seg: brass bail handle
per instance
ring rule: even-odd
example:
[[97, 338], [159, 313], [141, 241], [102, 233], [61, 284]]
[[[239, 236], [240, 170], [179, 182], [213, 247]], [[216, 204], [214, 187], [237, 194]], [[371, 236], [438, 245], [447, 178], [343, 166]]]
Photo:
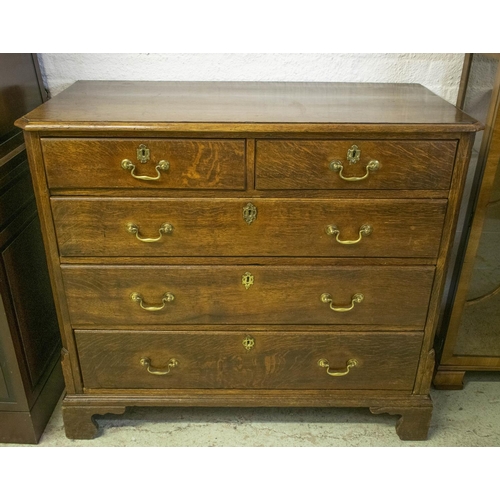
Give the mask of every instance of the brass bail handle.
[[[149, 181], [155, 181], [160, 180], [161, 172], [165, 172], [169, 170], [170, 166], [169, 162], [161, 159], [155, 167], [157, 174], [155, 177], [135, 174], [136, 166], [128, 159], [123, 159], [121, 163], [121, 167], [125, 170], [129, 170], [133, 178], [140, 180]], [[142, 143], [137, 149], [137, 160], [141, 163], [146, 163], [150, 158], [150, 152], [149, 148]]]
[[169, 359], [166, 369], [153, 368], [150, 358], [146, 357], [140, 358], [140, 364], [145, 367], [150, 374], [157, 375], [166, 375], [170, 373], [172, 368], [179, 366], [179, 361], [174, 358]]
[[326, 373], [331, 376], [338, 377], [347, 375], [350, 371], [351, 368], [355, 367], [359, 364], [356, 359], [348, 359], [345, 370], [341, 371], [331, 371], [328, 359], [322, 358], [317, 363], [320, 368], [326, 368]]
[[356, 303], [361, 303], [364, 299], [364, 295], [360, 293], [355, 293], [352, 297], [350, 306], [333, 306], [333, 300], [331, 295], [327, 293], [323, 293], [321, 296], [321, 302], [329, 304], [330, 309], [336, 312], [346, 312], [351, 311], [354, 307]]
[[380, 168], [380, 164], [377, 160], [373, 160], [369, 162], [365, 168], [366, 172], [364, 176], [360, 177], [354, 177], [356, 176], [348, 177], [343, 176], [343, 170], [344, 166], [340, 161], [334, 160], [329, 165], [330, 170], [334, 171], [339, 173], [340, 178], [346, 181], [361, 181], [365, 179], [369, 176], [370, 172], [374, 172]]
[[171, 234], [173, 230], [173, 226], [168, 223], [164, 223], [160, 226], [159, 230], [159, 236], [155, 238], [148, 238], [140, 236], [138, 226], [134, 223], [127, 223], [127, 231], [131, 234], [135, 235], [139, 241], [148, 243], [152, 242], [156, 242], [160, 240], [164, 234]]
[[175, 298], [173, 294], [169, 292], [165, 293], [162, 298], [162, 305], [156, 306], [151, 305], [149, 306], [145, 305], [143, 296], [140, 293], [134, 292], [130, 295], [131, 301], [138, 302], [141, 308], [147, 311], [159, 311], [165, 308], [166, 304], [169, 302], [173, 302]]
[[161, 171], [168, 171], [170, 166], [168, 161], [162, 160], [161, 159], [155, 168], [157, 175], [154, 177], [142, 175], [136, 175], [135, 172], [136, 167], [129, 159], [124, 159], [121, 163], [122, 168], [125, 170], [130, 170], [131, 175], [136, 179], [148, 181], [154, 181], [159, 180], [161, 175]]
[[359, 229], [358, 238], [355, 240], [340, 240], [340, 232], [339, 228], [335, 225], [331, 225], [327, 226], [325, 230], [326, 234], [334, 236], [337, 242], [344, 245], [350, 245], [359, 243], [362, 239], [363, 236], [369, 236], [373, 231], [373, 227], [367, 224], [363, 224]]
[[[372, 160], [366, 165], [365, 170], [366, 172], [364, 176], [360, 177], [353, 176], [349, 177], [344, 176], [343, 173], [344, 166], [342, 162], [338, 160], [333, 160], [329, 165], [329, 169], [335, 172], [338, 172], [341, 179], [346, 181], [353, 182], [361, 181], [365, 179], [369, 176], [370, 172], [374, 172], [380, 168], [380, 162], [377, 160]], [[350, 164], [354, 164], [358, 162], [361, 155], [361, 151], [357, 145], [353, 145], [347, 152], [347, 159]]]

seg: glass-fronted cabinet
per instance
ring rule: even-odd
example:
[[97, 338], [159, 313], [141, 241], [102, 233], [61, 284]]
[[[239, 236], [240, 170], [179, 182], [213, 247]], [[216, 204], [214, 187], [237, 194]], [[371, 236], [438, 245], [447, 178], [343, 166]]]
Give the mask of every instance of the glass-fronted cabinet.
[[467, 181], [465, 201], [461, 213], [455, 245], [454, 267], [449, 270], [449, 280], [444, 302], [441, 325], [436, 338], [438, 362], [433, 384], [439, 389], [459, 389], [463, 387], [463, 378], [466, 371], [491, 370], [500, 370], [500, 115], [499, 111], [500, 95], [500, 54], [466, 54], [457, 106], [486, 125], [485, 129], [477, 134]]

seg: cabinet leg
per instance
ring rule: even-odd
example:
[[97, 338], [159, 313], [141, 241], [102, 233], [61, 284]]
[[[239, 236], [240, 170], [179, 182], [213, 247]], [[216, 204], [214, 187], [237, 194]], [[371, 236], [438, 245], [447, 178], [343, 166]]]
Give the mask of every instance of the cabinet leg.
[[439, 370], [439, 368], [434, 377], [433, 382], [434, 387], [439, 390], [459, 390], [463, 389], [463, 381], [466, 371], [459, 371]]
[[117, 414], [123, 414], [127, 407], [111, 406], [64, 406], [63, 402], [62, 413], [66, 436], [68, 439], [92, 439], [98, 436], [99, 431], [97, 423], [95, 422], [94, 415], [103, 415], [108, 413]]
[[432, 415], [432, 404], [418, 407], [401, 407], [397, 408], [385, 407], [369, 408], [373, 414], [388, 413], [392, 415], [401, 415], [396, 425], [396, 432], [401, 440], [419, 441], [427, 439]]

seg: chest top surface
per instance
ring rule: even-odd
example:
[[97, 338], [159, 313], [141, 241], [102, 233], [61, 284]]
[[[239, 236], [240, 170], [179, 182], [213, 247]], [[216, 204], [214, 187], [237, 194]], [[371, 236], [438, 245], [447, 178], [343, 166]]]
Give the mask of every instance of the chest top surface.
[[369, 131], [375, 126], [396, 126], [408, 132], [450, 131], [467, 132], [477, 131], [481, 126], [477, 121], [422, 86], [417, 84], [258, 82], [144, 82], [122, 81], [79, 81], [16, 122], [23, 129], [36, 131], [67, 130], [79, 131], [116, 129], [153, 130], [165, 131], [187, 129], [208, 132], [212, 130], [231, 132], [244, 131], [300, 131], [299, 124], [308, 124], [308, 129], [322, 131]]

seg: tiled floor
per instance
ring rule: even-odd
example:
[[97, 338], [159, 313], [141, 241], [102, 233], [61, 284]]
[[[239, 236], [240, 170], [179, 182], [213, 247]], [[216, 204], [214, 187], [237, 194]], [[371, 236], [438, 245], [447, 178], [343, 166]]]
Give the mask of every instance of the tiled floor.
[[394, 429], [397, 417], [388, 415], [373, 415], [365, 408], [310, 409], [144, 408], [130, 408], [121, 416], [110, 415], [97, 418], [102, 432], [95, 440], [70, 440], [65, 437], [59, 405], [55, 411], [38, 446], [43, 447], [126, 447], [140, 446], [207, 447], [347, 447], [352, 446], [375, 447], [399, 447], [403, 446], [436, 447], [500, 447], [500, 373], [471, 373], [466, 375], [465, 389], [461, 391], [432, 391], [434, 410], [428, 441], [419, 442], [404, 442], [399, 440]]

